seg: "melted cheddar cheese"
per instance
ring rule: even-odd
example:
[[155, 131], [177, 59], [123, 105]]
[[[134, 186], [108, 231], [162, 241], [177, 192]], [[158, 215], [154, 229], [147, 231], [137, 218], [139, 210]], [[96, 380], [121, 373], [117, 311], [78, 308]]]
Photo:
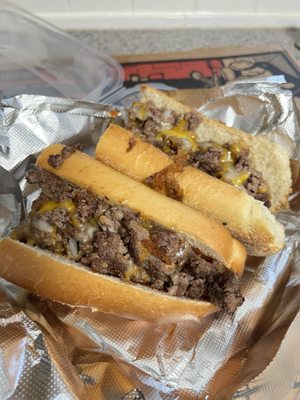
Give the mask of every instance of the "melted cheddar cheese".
[[187, 123], [188, 122], [183, 119], [181, 120], [180, 120], [178, 124], [171, 129], [164, 130], [160, 131], [157, 135], [157, 139], [161, 140], [166, 139], [170, 139], [174, 138], [187, 140], [191, 146], [191, 148], [192, 152], [197, 150], [199, 146], [196, 140], [195, 135], [193, 135], [191, 131], [187, 130]]

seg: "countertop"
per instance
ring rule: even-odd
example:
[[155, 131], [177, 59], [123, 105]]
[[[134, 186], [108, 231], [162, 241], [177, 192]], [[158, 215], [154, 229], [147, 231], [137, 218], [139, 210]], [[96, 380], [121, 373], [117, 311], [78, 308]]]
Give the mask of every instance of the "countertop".
[[300, 51], [294, 44], [298, 42], [298, 46], [300, 49], [300, 29], [292, 28], [285, 29], [185, 29], [151, 30], [115, 30], [83, 31], [69, 32], [86, 42], [103, 53], [112, 55], [123, 54], [132, 54], [158, 52], [167, 52], [187, 50], [204, 47], [220, 47], [237, 45], [247, 47], [260, 47], [275, 44], [280, 45], [287, 50], [300, 62]]

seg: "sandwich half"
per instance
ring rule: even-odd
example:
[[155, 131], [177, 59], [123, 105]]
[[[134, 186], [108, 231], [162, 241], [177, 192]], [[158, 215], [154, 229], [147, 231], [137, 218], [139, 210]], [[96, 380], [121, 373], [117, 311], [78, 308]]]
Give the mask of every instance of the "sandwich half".
[[39, 295], [68, 304], [94, 306], [103, 311], [129, 317], [150, 320], [161, 318], [200, 318], [219, 309], [232, 313], [244, 301], [240, 289], [240, 278], [245, 264], [246, 250], [225, 228], [186, 206], [157, 192], [74, 149], [60, 145], [53, 145], [46, 149], [38, 159], [36, 168], [28, 174], [28, 182], [38, 185], [41, 191], [28, 218], [6, 238], [0, 241], [0, 276]]
[[263, 256], [272, 254], [280, 250], [284, 244], [284, 230], [271, 213], [288, 206], [288, 198], [291, 188], [291, 173], [288, 154], [279, 144], [271, 142], [263, 137], [255, 137], [241, 131], [231, 128], [217, 121], [211, 120], [170, 98], [166, 95], [144, 84], [142, 88], [142, 98], [140, 103], [134, 103], [129, 110], [128, 117], [127, 131], [114, 125], [110, 127], [99, 141], [96, 151], [96, 157], [103, 162], [144, 183], [166, 195], [181, 201], [228, 227], [232, 234], [245, 245], [249, 254]]

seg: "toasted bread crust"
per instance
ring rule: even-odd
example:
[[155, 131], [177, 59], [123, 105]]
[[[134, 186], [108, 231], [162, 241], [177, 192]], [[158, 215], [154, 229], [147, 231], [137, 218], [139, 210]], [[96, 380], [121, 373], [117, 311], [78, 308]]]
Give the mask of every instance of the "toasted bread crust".
[[143, 216], [165, 227], [187, 235], [191, 240], [195, 240], [198, 246], [204, 253], [221, 261], [227, 267], [240, 274], [243, 270], [246, 254], [245, 248], [241, 244], [231, 237], [230, 233], [225, 228], [190, 208], [176, 201], [162, 195], [123, 174], [92, 158], [83, 153], [75, 151], [57, 170], [48, 164], [48, 156], [61, 153], [63, 146], [56, 144], [48, 147], [38, 158], [37, 165], [54, 174], [88, 190], [96, 195], [104, 196], [116, 203], [125, 205], [138, 212]]
[[[249, 254], [263, 256], [275, 253], [284, 246], [284, 232], [282, 227], [266, 207], [260, 202], [254, 199], [246, 193], [195, 168], [189, 166], [184, 168], [181, 172], [177, 172], [175, 177], [183, 194], [183, 202], [189, 206], [199, 211], [219, 223], [224, 223], [234, 237], [241, 241], [247, 249]], [[171, 158], [157, 148], [135, 136], [130, 132], [112, 123], [100, 139], [96, 148], [96, 158], [121, 172], [141, 182], [146, 178], [170, 166], [173, 162]], [[134, 137], [134, 145], [128, 152], [128, 144]]]

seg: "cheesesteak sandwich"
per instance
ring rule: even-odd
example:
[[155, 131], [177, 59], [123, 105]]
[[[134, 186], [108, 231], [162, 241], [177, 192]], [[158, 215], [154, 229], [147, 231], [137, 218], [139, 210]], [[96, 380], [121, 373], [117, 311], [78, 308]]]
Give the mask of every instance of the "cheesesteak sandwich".
[[272, 254], [280, 250], [284, 244], [284, 229], [270, 212], [288, 206], [288, 196], [291, 185], [291, 174], [288, 155], [281, 146], [262, 137], [254, 137], [248, 134], [226, 126], [219, 122], [211, 120], [172, 99], [160, 92], [147, 86], [142, 87], [142, 102], [133, 104], [129, 111], [128, 131], [113, 125], [104, 133], [97, 146], [96, 158], [168, 196], [181, 201], [220, 223], [226, 225], [233, 235], [245, 245], [249, 254], [263, 256]]
[[239, 279], [243, 271], [246, 254], [244, 247], [232, 237], [226, 229], [177, 201], [164, 196], [86, 155], [68, 146], [54, 145], [46, 149], [37, 160], [36, 168], [28, 173], [27, 180], [41, 189], [39, 196], [35, 201], [27, 220], [14, 230], [10, 237], [0, 240], [0, 276], [37, 294], [54, 300], [74, 305], [90, 305], [106, 312], [151, 320], [163, 317], [201, 317], [220, 308], [229, 313], [233, 313], [243, 300], [240, 290]]

